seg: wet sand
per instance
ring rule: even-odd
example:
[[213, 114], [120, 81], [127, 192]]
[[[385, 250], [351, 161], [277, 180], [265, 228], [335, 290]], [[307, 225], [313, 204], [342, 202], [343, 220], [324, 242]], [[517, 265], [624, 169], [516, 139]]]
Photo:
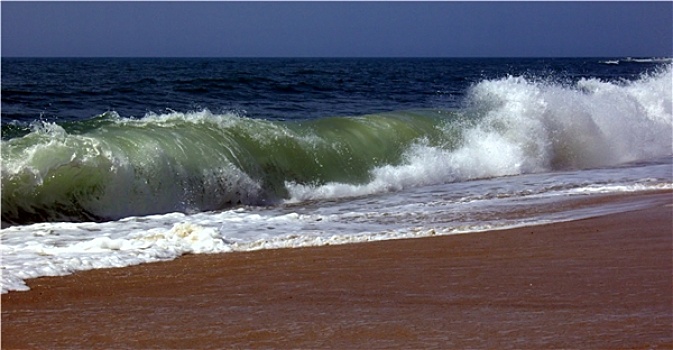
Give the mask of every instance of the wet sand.
[[251, 348], [423, 349], [432, 348], [627, 349], [673, 348], [673, 241], [672, 196], [670, 192], [616, 199], [627, 203], [635, 198], [652, 198], [650, 208], [577, 221], [517, 229], [428, 238], [312, 248], [271, 250], [245, 253], [187, 256], [173, 261], [116, 269], [95, 270], [62, 277], [29, 280], [30, 291], [2, 294], [2, 348], [160, 349]]

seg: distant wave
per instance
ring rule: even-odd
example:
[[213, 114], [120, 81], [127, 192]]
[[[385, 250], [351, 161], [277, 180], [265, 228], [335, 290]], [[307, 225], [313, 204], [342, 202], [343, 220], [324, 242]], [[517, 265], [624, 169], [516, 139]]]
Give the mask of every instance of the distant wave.
[[671, 82], [673, 78], [670, 64], [633, 82], [612, 82], [584, 78], [571, 86], [516, 76], [478, 82], [469, 91], [462, 109], [451, 111], [402, 111], [381, 114], [286, 122], [251, 119], [232, 114], [214, 114], [206, 110], [190, 113], [150, 114], [140, 119], [125, 119], [113, 112], [85, 121], [58, 124], [41, 122], [32, 124], [27, 134], [14, 130], [16, 136], [2, 142], [2, 220], [6, 223], [53, 221], [108, 220], [137, 215], [218, 210], [241, 204], [260, 205], [355, 196], [393, 191], [415, 186], [561, 169], [590, 168], [670, 155], [672, 140]]
[[673, 58], [664, 57], [658, 58], [638, 58], [626, 57], [628, 58], [620, 59], [608, 60], [600, 61], [601, 64], [617, 65], [621, 63], [669, 63], [673, 62]]

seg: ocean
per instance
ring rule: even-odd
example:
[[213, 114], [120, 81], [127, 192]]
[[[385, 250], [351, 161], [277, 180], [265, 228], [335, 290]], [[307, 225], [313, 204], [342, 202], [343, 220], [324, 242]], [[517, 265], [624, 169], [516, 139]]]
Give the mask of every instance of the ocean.
[[27, 290], [25, 279], [69, 274], [81, 270], [127, 266], [177, 258], [183, 255], [341, 244], [475, 232], [571, 220], [634, 209], [586, 198], [673, 189], [672, 63], [670, 58], [529, 58], [525, 59], [335, 58], [2, 58], [2, 184], [2, 292]]

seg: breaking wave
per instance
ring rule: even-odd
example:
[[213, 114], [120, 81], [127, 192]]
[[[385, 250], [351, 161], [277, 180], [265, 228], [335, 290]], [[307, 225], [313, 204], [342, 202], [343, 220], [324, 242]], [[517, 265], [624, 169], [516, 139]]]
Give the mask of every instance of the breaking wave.
[[296, 121], [276, 121], [246, 118], [232, 113], [214, 114], [206, 110], [188, 113], [149, 114], [139, 119], [128, 119], [111, 112], [86, 121], [63, 123], [34, 123], [27, 134], [19, 135], [16, 126], [8, 126], [17, 136], [2, 141], [2, 220], [6, 223], [53, 221], [111, 220], [129, 216], [176, 212], [192, 212], [218, 210], [238, 205], [272, 205], [287, 202], [348, 197], [399, 190], [414, 186], [547, 171], [599, 167], [672, 155], [672, 65], [667, 65], [634, 81], [610, 81], [583, 79], [571, 84], [543, 81], [517, 76], [481, 81], [470, 88], [462, 108], [454, 110], [399, 111], [381, 114]]

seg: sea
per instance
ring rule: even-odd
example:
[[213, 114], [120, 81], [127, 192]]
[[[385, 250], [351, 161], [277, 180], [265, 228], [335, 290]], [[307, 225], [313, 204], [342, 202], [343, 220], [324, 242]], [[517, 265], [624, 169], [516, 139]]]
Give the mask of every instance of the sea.
[[174, 259], [186, 254], [204, 254], [328, 245], [458, 234], [566, 221], [638, 209], [638, 202], [626, 206], [599, 200], [605, 196], [673, 190], [672, 59], [667, 58], [137, 58], [1, 58], [1, 216], [2, 292], [28, 290], [25, 280], [42, 276], [61, 276], [88, 269], [113, 268]]

